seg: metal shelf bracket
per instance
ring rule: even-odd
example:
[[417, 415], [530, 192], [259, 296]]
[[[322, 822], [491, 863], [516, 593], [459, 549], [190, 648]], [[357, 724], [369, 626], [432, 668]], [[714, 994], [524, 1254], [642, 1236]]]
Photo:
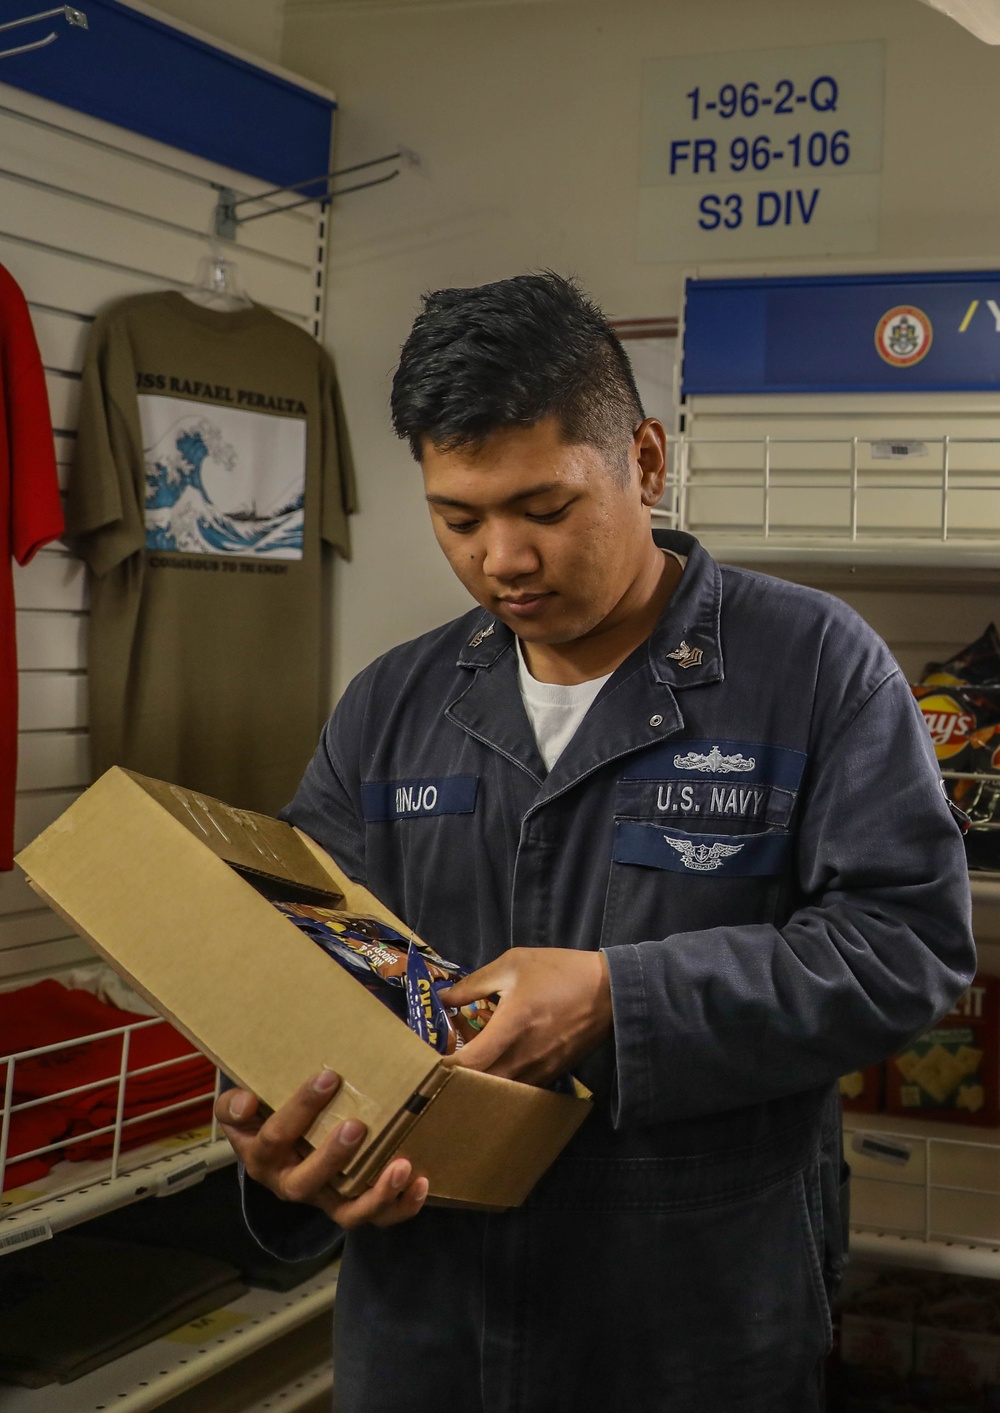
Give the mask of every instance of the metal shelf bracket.
[[[88, 21], [84, 12], [68, 5], [62, 5], [0, 24], [0, 33], [12, 29], [54, 17], [63, 17], [69, 26], [88, 29]], [[34, 51], [53, 43], [58, 37], [57, 31], [53, 30], [41, 39], [8, 49], [0, 51], [0, 59], [12, 57]]]
[[[395, 151], [378, 158], [358, 163], [294, 183], [273, 188], [252, 196], [239, 197], [231, 188], [217, 185], [218, 198], [214, 216], [214, 234], [221, 239], [235, 240], [239, 227], [249, 222], [292, 210], [311, 203], [318, 203], [324, 206], [337, 197], [386, 183], [401, 175], [401, 166], [383, 175], [335, 190], [331, 186], [337, 178], [394, 161], [399, 161], [412, 166], [420, 165], [418, 155], [405, 147]], [[305, 196], [297, 200], [248, 214], [240, 214], [240, 208], [278, 196], [299, 192], [321, 184], [325, 187], [321, 195]]]

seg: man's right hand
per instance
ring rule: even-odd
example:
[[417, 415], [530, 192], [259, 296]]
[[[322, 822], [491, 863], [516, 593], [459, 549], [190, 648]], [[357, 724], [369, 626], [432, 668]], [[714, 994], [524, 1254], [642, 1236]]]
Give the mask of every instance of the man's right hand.
[[329, 1182], [349, 1164], [365, 1134], [366, 1126], [357, 1119], [344, 1120], [307, 1158], [302, 1158], [296, 1146], [340, 1087], [340, 1078], [332, 1070], [324, 1070], [266, 1119], [259, 1117], [257, 1096], [239, 1088], [222, 1093], [216, 1104], [217, 1119], [248, 1175], [282, 1199], [317, 1206], [346, 1230], [367, 1224], [384, 1227], [412, 1218], [421, 1210], [430, 1187], [426, 1177], [414, 1177], [410, 1161], [400, 1158], [390, 1162], [370, 1189], [355, 1199], [341, 1199]]

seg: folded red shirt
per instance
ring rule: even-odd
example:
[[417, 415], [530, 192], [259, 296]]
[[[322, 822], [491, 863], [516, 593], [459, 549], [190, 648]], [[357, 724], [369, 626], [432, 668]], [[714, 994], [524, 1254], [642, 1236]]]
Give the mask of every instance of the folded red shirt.
[[8, 1142], [8, 1160], [4, 1177], [4, 1191], [43, 1179], [62, 1155], [57, 1151], [18, 1161], [18, 1155], [56, 1142], [67, 1134], [69, 1127], [68, 1116], [53, 1106], [47, 1105], [12, 1116]]
[[[123, 1129], [122, 1150], [140, 1146], [178, 1133], [196, 1129], [210, 1122], [214, 1103], [209, 1099], [172, 1114], [146, 1119]], [[90, 1161], [110, 1156], [113, 1150], [113, 1134], [105, 1134], [95, 1137], [82, 1136], [103, 1125], [80, 1126], [74, 1125], [68, 1136], [72, 1141], [67, 1143], [64, 1156], [71, 1161]], [[108, 1123], [115, 1121], [112, 1112]]]
[[104, 1002], [88, 991], [67, 988], [53, 978], [22, 988], [0, 993], [0, 1056], [99, 1032], [147, 1018], [120, 1010]]
[[[115, 1122], [122, 1051], [122, 1035], [89, 1040], [17, 1062], [14, 1074], [14, 1102], [51, 1096], [51, 1102], [12, 1117], [12, 1130], [16, 1130], [18, 1148], [10, 1147], [11, 1156], [42, 1144], [25, 1141], [28, 1130], [49, 1132], [48, 1142], [63, 1136], [81, 1137]], [[0, 993], [0, 1053], [5, 1055], [147, 1021], [149, 1017], [112, 1007], [86, 991], [66, 988], [56, 981], [47, 980], [16, 991]], [[145, 1074], [127, 1077], [123, 1117], [130, 1118], [213, 1091], [214, 1065], [193, 1050], [192, 1044], [165, 1021], [131, 1033], [128, 1063], [129, 1071], [171, 1060], [177, 1062]], [[210, 1100], [123, 1130], [122, 1148], [132, 1147], [204, 1123], [212, 1111]], [[110, 1135], [91, 1144], [75, 1143], [72, 1157], [91, 1158], [110, 1154], [113, 1142]], [[64, 1091], [91, 1083], [95, 1088], [71, 1096]], [[0, 1085], [6, 1085], [6, 1065], [0, 1064]], [[19, 1171], [13, 1177], [20, 1183], [33, 1180]]]

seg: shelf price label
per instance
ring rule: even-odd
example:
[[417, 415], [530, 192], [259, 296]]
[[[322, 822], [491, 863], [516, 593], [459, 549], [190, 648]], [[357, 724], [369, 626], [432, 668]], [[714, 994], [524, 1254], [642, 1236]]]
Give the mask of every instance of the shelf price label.
[[867, 252], [877, 248], [883, 120], [884, 44], [873, 41], [761, 52], [651, 59], [644, 64], [641, 131], [638, 254], [639, 261], [702, 260]]
[[200, 1345], [224, 1335], [244, 1324], [253, 1316], [251, 1311], [230, 1309], [223, 1307], [199, 1317], [163, 1336], [163, 1338], [174, 1343], [190, 1345]]

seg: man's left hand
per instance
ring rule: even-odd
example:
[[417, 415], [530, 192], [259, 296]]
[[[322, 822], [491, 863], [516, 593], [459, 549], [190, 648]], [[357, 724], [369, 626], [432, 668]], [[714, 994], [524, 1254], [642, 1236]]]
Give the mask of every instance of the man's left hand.
[[608, 969], [604, 953], [569, 949], [516, 947], [439, 994], [443, 1004], [456, 1008], [499, 992], [501, 1000], [483, 1031], [448, 1058], [450, 1063], [541, 1086], [570, 1071], [612, 1032], [612, 1004]]

